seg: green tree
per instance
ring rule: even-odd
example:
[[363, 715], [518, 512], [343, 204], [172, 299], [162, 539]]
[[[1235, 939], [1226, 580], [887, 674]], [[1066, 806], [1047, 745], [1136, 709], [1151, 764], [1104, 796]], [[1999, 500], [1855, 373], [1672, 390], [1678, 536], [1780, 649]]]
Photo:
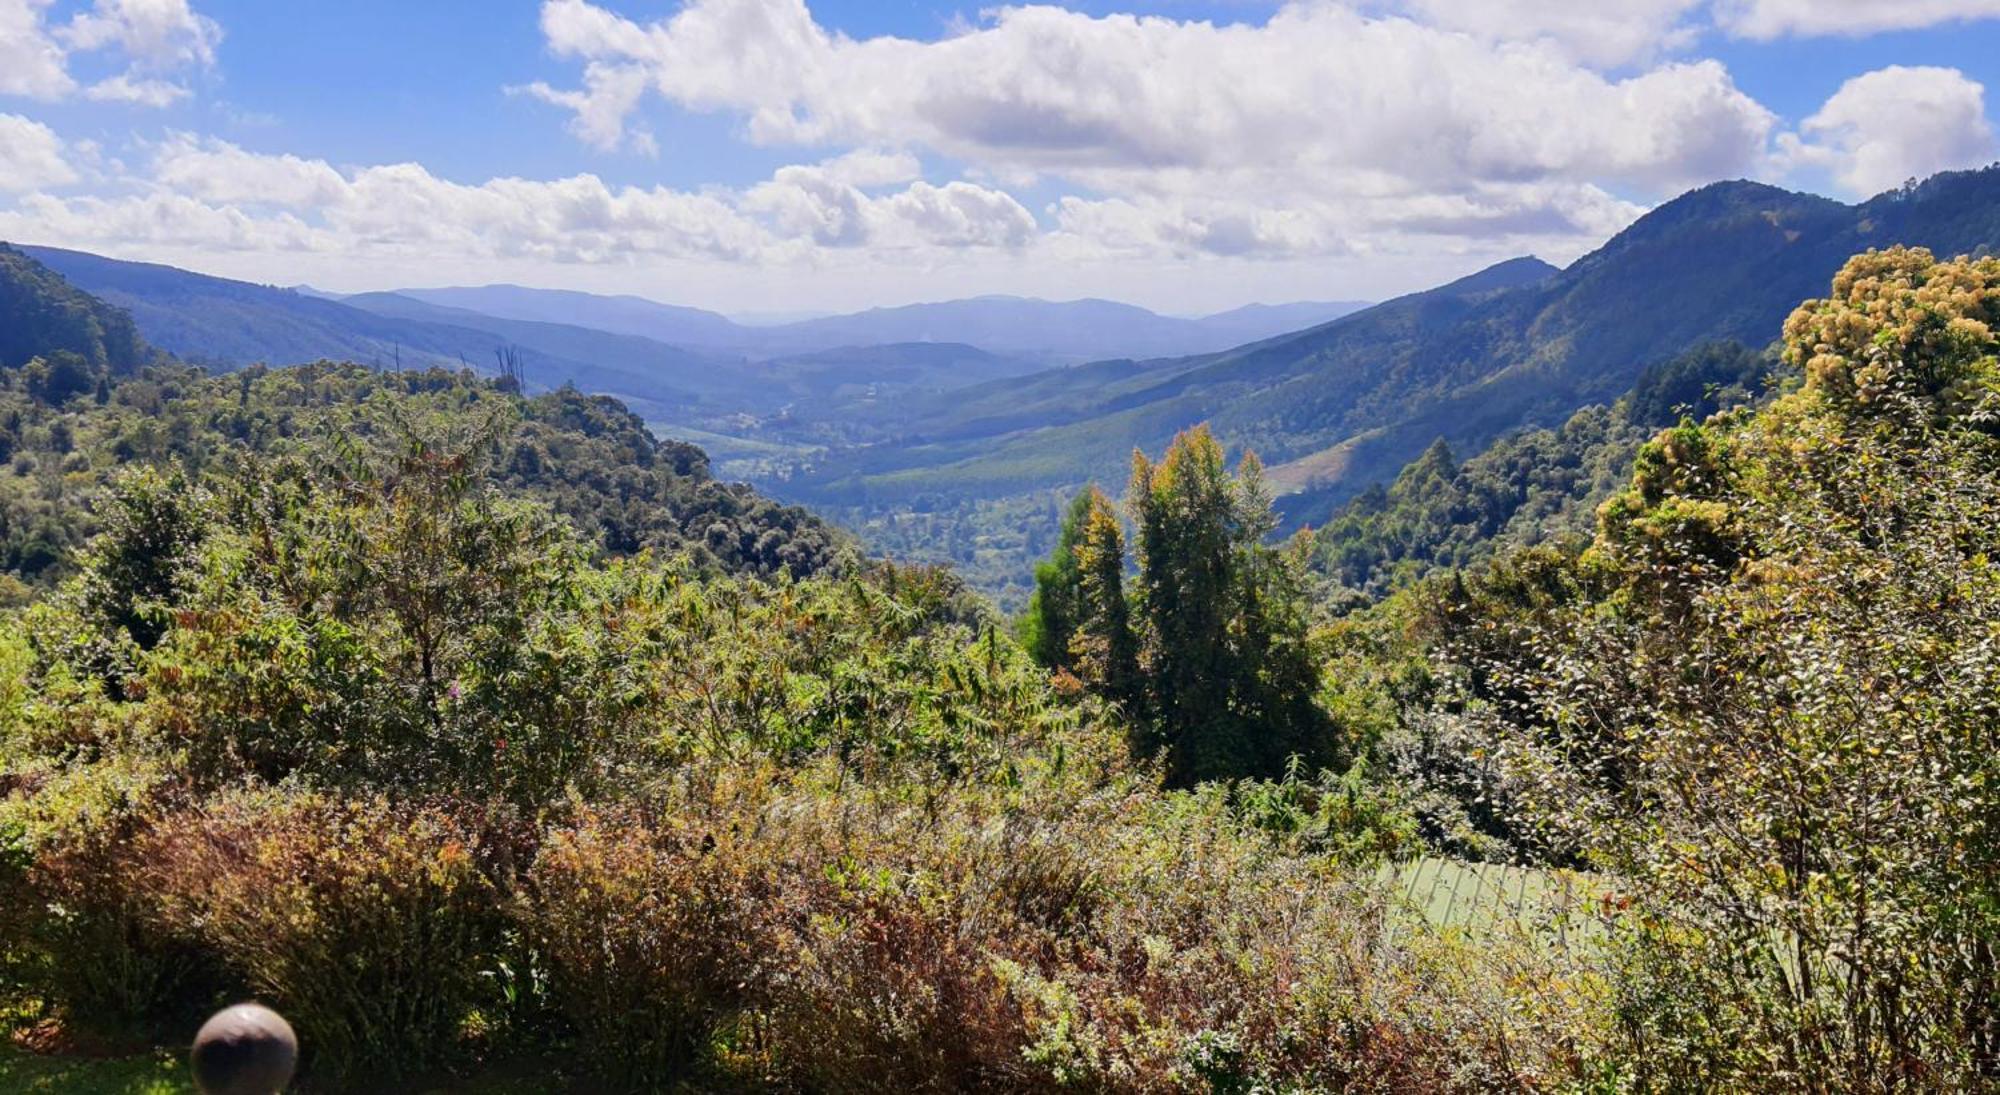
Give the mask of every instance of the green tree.
[[1123, 530], [1113, 502], [1100, 490], [1093, 487], [1083, 495], [1084, 513], [1074, 550], [1078, 576], [1079, 619], [1070, 650], [1080, 674], [1104, 695], [1124, 706], [1129, 716], [1142, 716], [1144, 699], [1138, 661], [1138, 642], [1132, 628], [1129, 602], [1124, 588], [1125, 552]]
[[1294, 755], [1316, 765], [1332, 760], [1333, 728], [1313, 700], [1319, 685], [1317, 665], [1305, 650], [1304, 545], [1286, 554], [1263, 544], [1276, 524], [1258, 460], [1246, 455], [1234, 477], [1227, 471], [1221, 446], [1204, 425], [1177, 436], [1158, 465], [1136, 453], [1129, 502], [1137, 529], [1139, 580], [1137, 589], [1148, 724], [1140, 739], [1144, 751], [1165, 753], [1170, 781], [1183, 785], [1219, 778], [1280, 775]]
[[1642, 454], [1632, 487], [1606, 507], [1597, 543], [1587, 561], [1614, 575], [1608, 596], [1551, 606], [1488, 664], [1487, 701], [1468, 704], [1468, 718], [1493, 730], [1480, 751], [1502, 759], [1526, 820], [1549, 847], [1579, 854], [1619, 882], [1635, 908], [1618, 951], [1623, 1052], [1636, 1089], [1990, 1090], [2000, 1079], [2000, 762], [1994, 736], [2000, 665], [1993, 622], [2000, 617], [2000, 455], [1992, 425], [2000, 398], [2000, 261], [1936, 262], [1927, 252], [1898, 249], [1855, 257], [1835, 280], [1832, 298], [1803, 305], [1786, 326], [1785, 358], [1806, 371], [1805, 385], [1759, 412], [1673, 428]]
[[1050, 558], [1036, 567], [1034, 592], [1017, 628], [1022, 645], [1042, 665], [1049, 668], [1070, 668], [1073, 663], [1071, 644], [1083, 614], [1079, 564], [1075, 551], [1093, 507], [1093, 495], [1098, 493], [1094, 487], [1079, 494], [1071, 504], [1061, 526], [1058, 542]]

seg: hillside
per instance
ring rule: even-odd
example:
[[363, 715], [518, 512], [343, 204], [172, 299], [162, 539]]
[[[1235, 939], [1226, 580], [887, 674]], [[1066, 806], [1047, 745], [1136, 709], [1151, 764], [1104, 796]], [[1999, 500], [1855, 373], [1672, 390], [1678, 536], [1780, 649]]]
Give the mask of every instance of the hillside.
[[55, 272], [21, 251], [0, 243], [0, 368], [17, 368], [35, 357], [64, 352], [79, 356], [88, 368], [129, 375], [153, 357], [129, 314], [76, 289]]
[[1250, 439], [1222, 424], [1231, 409], [1286, 380], [1287, 373], [1322, 370], [1333, 357], [1365, 355], [1405, 345], [1425, 331], [1450, 328], [1496, 295], [1554, 276], [1555, 268], [1533, 259], [1516, 259], [1429, 291], [1399, 298], [1318, 327], [1217, 354], [1189, 358], [1108, 361], [1042, 373], [1019, 382], [995, 383], [908, 407], [909, 434], [899, 440], [836, 456], [795, 487], [805, 497], [843, 505], [891, 501], [914, 492], [946, 492], [984, 498], [1096, 478], [1115, 483], [1132, 448], [1151, 445], [1199, 421], [1214, 419], [1226, 443], [1268, 446], [1268, 437]]
[[379, 367], [439, 367], [497, 372], [499, 351], [513, 351], [531, 386], [548, 389], [568, 384], [641, 402], [652, 415], [664, 407], [678, 414], [702, 405], [732, 373], [711, 360], [659, 343], [552, 325], [518, 325], [411, 302], [408, 308], [380, 311], [293, 291], [205, 275], [156, 264], [127, 262], [57, 248], [22, 248], [84, 290], [129, 311], [148, 340], [188, 361], [227, 369], [254, 363], [285, 365], [326, 359], [354, 361]]
[[904, 436], [831, 457], [785, 489], [805, 502], [872, 510], [905, 506], [917, 499], [1002, 499], [1091, 480], [1118, 483], [1133, 447], [1152, 449], [1193, 422], [1207, 420], [1231, 448], [1254, 448], [1266, 459], [1290, 521], [1323, 521], [1339, 503], [1394, 473], [1441, 437], [1457, 452], [1477, 452], [1509, 429], [1558, 424], [1584, 405], [1611, 401], [1632, 386], [1644, 368], [1700, 343], [1721, 340], [1766, 345], [1796, 301], [1820, 291], [1848, 254], [1902, 242], [1956, 255], [2000, 244], [2000, 169], [1950, 174], [1855, 205], [1748, 182], [1717, 182], [1656, 208], [1596, 251], [1560, 271], [1523, 259], [1441, 288], [1394, 300], [1320, 326], [1221, 353], [1146, 362], [1106, 362], [968, 390], [912, 411]]
[[609, 295], [498, 284], [476, 287], [415, 288], [395, 290], [396, 295], [442, 306], [499, 318], [572, 325], [621, 334], [634, 335], [677, 346], [739, 350], [753, 342], [752, 333], [719, 313], [665, 304], [630, 295]]
[[[804, 576], [833, 566], [846, 540], [804, 510], [779, 505], [746, 486], [717, 480], [702, 449], [654, 437], [641, 418], [614, 400], [569, 388], [524, 398], [509, 382], [483, 380], [464, 370], [378, 371], [362, 365], [323, 362], [278, 370], [256, 365], [221, 376], [156, 358], [121, 312], [18, 251], [0, 247], [0, 318], [20, 356], [0, 359], [0, 584], [0, 602], [67, 572], [75, 551], [103, 522], [95, 503], [108, 483], [136, 467], [194, 476], [259, 462], [282, 477], [287, 467], [340, 465], [368, 452], [395, 451], [416, 439], [447, 440], [490, 462], [494, 488], [511, 498], [536, 502], [565, 518], [597, 551], [620, 556], [653, 549], [717, 571]], [[184, 286], [187, 274], [151, 275]], [[74, 369], [49, 367], [74, 355]]]
[[759, 331], [769, 346], [808, 348], [843, 345], [932, 341], [963, 342], [997, 354], [1065, 364], [1115, 357], [1156, 357], [1210, 351], [1304, 326], [1354, 310], [1357, 305], [1341, 303], [1300, 304], [1267, 308], [1258, 306], [1198, 319], [1163, 316], [1137, 306], [1104, 300], [1049, 301], [1007, 296], [990, 296], [964, 300], [906, 305], [783, 325]]

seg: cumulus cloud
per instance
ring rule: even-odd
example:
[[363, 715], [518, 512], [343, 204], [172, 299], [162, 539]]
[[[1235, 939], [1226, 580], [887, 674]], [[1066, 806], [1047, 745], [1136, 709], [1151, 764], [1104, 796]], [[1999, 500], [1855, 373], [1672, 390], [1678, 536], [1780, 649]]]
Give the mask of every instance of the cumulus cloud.
[[0, 94], [47, 100], [59, 99], [73, 92], [76, 84], [66, 71], [66, 50], [49, 35], [43, 16], [50, 0], [0, 0]]
[[186, 87], [166, 80], [135, 78], [129, 73], [122, 73], [91, 85], [84, 92], [85, 97], [94, 101], [122, 102], [158, 108], [167, 106], [191, 94]]
[[186, 0], [97, 0], [92, 10], [78, 14], [58, 35], [73, 48], [88, 51], [115, 48], [143, 71], [168, 71], [189, 66], [212, 66], [222, 33], [218, 23], [193, 11]]
[[[820, 251], [868, 247], [876, 251], [1019, 248], [1037, 235], [1036, 219], [1006, 193], [959, 180], [936, 186], [916, 178], [918, 164], [906, 154], [870, 151], [777, 170], [769, 180], [744, 190], [611, 186], [590, 173], [552, 180], [498, 178], [472, 184], [443, 179], [415, 162], [342, 168], [317, 159], [256, 152], [222, 140], [176, 133], [154, 147], [149, 172], [124, 181], [134, 194], [59, 198], [33, 194], [0, 220], [0, 237], [9, 232], [72, 242], [196, 246], [219, 250], [253, 249], [520, 258], [559, 263], [609, 263], [666, 259], [748, 264], [811, 261]], [[23, 166], [15, 169], [32, 189], [65, 177]], [[30, 138], [55, 140], [47, 128], [17, 118]], [[0, 124], [0, 165], [6, 164], [15, 142]]]
[[[649, 96], [684, 109], [737, 115], [749, 140], [767, 145], [910, 149], [964, 164], [970, 177], [1072, 189], [1049, 208], [1069, 247], [1088, 242], [1117, 253], [1267, 257], [1343, 254], [1394, 231], [1536, 238], [1627, 224], [1636, 206], [1609, 199], [1608, 190], [1665, 197], [1688, 184], [1756, 171], [1768, 158], [1775, 117], [1738, 88], [1717, 61], [1657, 61], [1660, 47], [1685, 40], [1699, 0], [1608, 0], [1588, 10], [1520, 0], [1400, 0], [1389, 7], [1300, 0], [1256, 26], [1120, 14], [1098, 17], [1051, 6], [1001, 8], [941, 39], [850, 38], [819, 25], [803, 0], [691, 0], [668, 18], [637, 22], [589, 0], [545, 0], [540, 23], [551, 53], [581, 65], [576, 88], [533, 85], [527, 91], [570, 112], [573, 132], [597, 148], [623, 147]], [[859, 200], [860, 180], [791, 168], [756, 193], [755, 204], [787, 229], [823, 242], [890, 239], [880, 221], [891, 209]], [[1002, 191], [912, 188], [893, 204], [900, 225], [928, 240], [1014, 241], [1034, 234], [1035, 219]], [[1645, 65], [1616, 77], [1611, 67]]]
[[1795, 163], [1826, 168], [1839, 184], [1858, 196], [1877, 193], [1909, 179], [1947, 169], [1977, 166], [1992, 159], [1995, 149], [1994, 134], [1986, 116], [1983, 86], [1952, 68], [1891, 66], [1849, 79], [1800, 128], [1800, 134], [1781, 137], [1781, 154]]
[[1664, 65], [1626, 79], [1610, 79], [1574, 60], [1551, 39], [1494, 40], [1395, 17], [1373, 17], [1331, 2], [1286, 6], [1263, 25], [1229, 25], [1125, 15], [1095, 17], [1054, 7], [1006, 8], [961, 34], [928, 43], [884, 36], [855, 41], [819, 26], [802, 0], [693, 0], [672, 17], [642, 25], [584, 0], [547, 0], [541, 28], [553, 53], [583, 62], [581, 89], [536, 92], [574, 111], [578, 132], [598, 145], [614, 146], [643, 96], [650, 93], [687, 109], [738, 112], [751, 139], [770, 144], [898, 144], [924, 147], [992, 172], [1074, 173], [1079, 170], [1274, 167], [1304, 176], [1338, 164], [1364, 163], [1418, 186], [1551, 175], [1658, 187], [1744, 168], [1764, 148], [1773, 119], [1713, 62]]
[[1915, 29], [1962, 21], [2000, 18], [2000, 0], [1718, 0], [1715, 11], [1717, 23], [1732, 34], [1755, 39], [1771, 39], [1783, 36], [1845, 35], [1858, 36], [1885, 31]]
[[1622, 230], [1646, 211], [1643, 206], [1618, 199], [1595, 186], [1557, 183], [1491, 185], [1452, 193], [1394, 194], [1300, 201], [1278, 207], [1251, 198], [1189, 198], [1157, 195], [1099, 199], [1066, 196], [1050, 209], [1060, 232], [1111, 252], [1141, 257], [1163, 250], [1177, 258], [1228, 257], [1280, 259], [1343, 255], [1371, 258], [1389, 250], [1451, 246], [1451, 241], [1475, 240], [1505, 249], [1561, 251], [1578, 240], [1600, 240]]
[[163, 107], [188, 96], [188, 88], [168, 77], [189, 69], [212, 67], [223, 30], [215, 21], [194, 11], [185, 0], [101, 0], [57, 27], [45, 22], [50, 0], [0, 0], [0, 93], [54, 101], [74, 94], [79, 86], [67, 69], [72, 53], [108, 52], [125, 60], [125, 70], [83, 89], [87, 99]]
[[73, 182], [78, 176], [64, 155], [63, 141], [45, 125], [17, 115], [0, 113], [0, 191], [26, 192]]

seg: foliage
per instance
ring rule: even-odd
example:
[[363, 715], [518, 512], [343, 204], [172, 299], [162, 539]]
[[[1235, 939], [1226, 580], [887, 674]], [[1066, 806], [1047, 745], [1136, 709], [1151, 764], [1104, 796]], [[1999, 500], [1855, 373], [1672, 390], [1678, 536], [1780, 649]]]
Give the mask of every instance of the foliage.
[[1129, 598], [1123, 584], [1126, 561], [1122, 527], [1107, 497], [1093, 489], [1077, 498], [1024, 630], [1048, 639], [1052, 605], [1071, 636], [1059, 668], [1075, 668], [1097, 693], [1118, 705], [1135, 725], [1134, 745], [1143, 756], [1162, 755], [1169, 781], [1178, 785], [1249, 775], [1277, 776], [1296, 756], [1313, 765], [1329, 764], [1338, 752], [1332, 727], [1315, 701], [1319, 670], [1306, 643], [1302, 546], [1281, 554], [1262, 542], [1276, 524], [1255, 456], [1246, 457], [1233, 477], [1225, 468], [1221, 448], [1204, 427], [1178, 437], [1157, 466], [1137, 452], [1127, 506], [1136, 527], [1138, 577]]
[[373, 1081], [417, 1074], [450, 1058], [483, 989], [480, 973], [497, 947], [499, 923], [491, 890], [490, 861], [503, 853], [477, 819], [458, 817], [445, 810], [360, 798], [339, 801], [308, 795], [227, 795], [194, 811], [173, 815], [149, 832], [139, 852], [159, 902], [152, 911], [162, 932], [183, 933], [251, 992], [270, 1001], [303, 1032], [310, 1067], [323, 1076]]
[[[248, 374], [224, 384], [158, 368], [34, 423], [94, 452], [142, 397], [210, 416], [108, 486], [69, 577], [0, 624], [0, 970], [40, 1022], [168, 1024], [225, 994], [266, 994], [289, 1012], [309, 1047], [313, 1083], [337, 1088], [513, 1052], [569, 1055], [596, 1087], [824, 1090], [1978, 1090], [2000, 1083], [1996, 725], [2000, 501], [2000, 262], [1894, 251], [1863, 255], [1787, 325], [1783, 355], [1802, 383], [1751, 403], [1768, 361], [1724, 349], [1669, 362], [1620, 407], [1588, 416], [1542, 470], [1505, 471], [1506, 449], [1458, 466], [1441, 446], [1412, 468], [1396, 506], [1353, 515], [1350, 543], [1400, 546], [1356, 564], [1382, 599], [1343, 589], [1313, 604], [1302, 543], [1279, 550], [1262, 470], [1196, 429], [1136, 468], [1123, 510], [1094, 490], [1076, 501], [1031, 639], [1070, 629], [1061, 669], [1045, 669], [948, 570], [884, 564], [802, 569], [743, 548], [738, 524], [691, 552], [673, 505], [608, 484], [630, 466], [700, 496], [699, 460], [632, 435], [614, 407], [567, 392], [535, 400], [445, 373], [390, 378], [334, 367]], [[1487, 541], [1526, 512], [1575, 516], [1601, 495], [1593, 536]], [[1467, 522], [1451, 515], [1485, 477], [1547, 489]], [[1412, 878], [1478, 886], [1494, 876], [1501, 898], [1440, 916]], [[1637, 450], [1619, 449], [1641, 403], [1677, 419]], [[44, 498], [61, 528], [84, 529], [61, 491]]]
[[1589, 537], [1597, 507], [1626, 484], [1635, 456], [1654, 431], [1686, 417], [1694, 421], [1754, 400], [1772, 374], [1773, 361], [1730, 342], [1697, 347], [1644, 370], [1633, 390], [1610, 407], [1584, 407], [1556, 429], [1523, 431], [1504, 437], [1460, 465], [1442, 439], [1404, 469], [1387, 488], [1373, 487], [1342, 507], [1316, 535], [1315, 567], [1342, 585], [1377, 596], [1442, 570], [1476, 567], [1508, 549]]
[[1519, 640], [1536, 656], [1482, 659], [1507, 701], [1471, 708], [1518, 783], [1524, 818], [1545, 846], [1570, 849], [1620, 877], [1638, 911], [1627, 923], [1621, 1005], [1628, 1067], [1646, 1086], [1827, 1087], [1849, 1090], [1986, 1087], [2000, 1071], [1991, 952], [1999, 938], [1992, 707], [2000, 686], [1991, 622], [2000, 616], [1994, 530], [2000, 527], [2000, 456], [1988, 427], [1996, 389], [1990, 321], [2000, 297], [2000, 265], [1990, 260], [1937, 263], [1927, 252], [1895, 250], [1858, 256], [1835, 282], [1833, 298], [1807, 303], [1787, 326], [1786, 357], [1806, 368], [1806, 386], [1760, 413], [1669, 430], [1642, 458], [1631, 490], [1609, 505], [1590, 565], [1608, 566], [1614, 589], [1538, 620]]
[[661, 1085], [688, 1074], [704, 1060], [722, 1025], [746, 1006], [772, 940], [752, 932], [779, 914], [769, 906], [777, 896], [764, 878], [715, 848], [716, 836], [629, 811], [611, 815], [594, 811], [546, 834], [514, 907], [525, 943], [546, 967], [552, 1000], [579, 1036], [579, 1047], [605, 1077], [632, 1085]]
[[1071, 665], [1073, 640], [1085, 613], [1077, 548], [1100, 493], [1094, 489], [1078, 494], [1063, 521], [1055, 550], [1049, 559], [1035, 568], [1035, 591], [1024, 614], [1020, 617], [1017, 629], [1023, 647], [1044, 667], [1061, 668]]
[[119, 472], [143, 465], [201, 486], [204, 475], [235, 478], [231, 463], [246, 456], [332, 466], [359, 452], [394, 450], [415, 433], [473, 435], [483, 426], [493, 426], [480, 454], [499, 490], [543, 503], [567, 519], [603, 554], [630, 555], [645, 549], [688, 556], [702, 570], [802, 576], [837, 566], [845, 549], [841, 536], [802, 510], [778, 505], [744, 486], [715, 481], [703, 453], [689, 445], [655, 440], [640, 420], [613, 401], [567, 389], [528, 398], [466, 372], [381, 373], [356, 365], [322, 364], [279, 370], [256, 367], [225, 376], [206, 376], [182, 367], [156, 366], [110, 385], [103, 403], [78, 399], [57, 407], [35, 398], [18, 372], [0, 372], [0, 471], [0, 562], [30, 586], [44, 586], [63, 573], [69, 556], [100, 528], [105, 514], [93, 502]]

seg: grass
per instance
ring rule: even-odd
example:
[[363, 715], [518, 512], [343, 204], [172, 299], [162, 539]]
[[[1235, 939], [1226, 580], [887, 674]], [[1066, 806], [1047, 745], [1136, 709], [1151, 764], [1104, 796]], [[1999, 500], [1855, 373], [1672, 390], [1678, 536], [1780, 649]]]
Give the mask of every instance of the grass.
[[[12, 1095], [193, 1095], [194, 1091], [184, 1050], [165, 1048], [122, 1057], [47, 1056], [32, 1053], [0, 1038], [0, 1091]], [[564, 1080], [530, 1074], [527, 1068], [497, 1070], [445, 1085], [412, 1089], [422, 1095], [563, 1095], [583, 1089]]]
[[0, 1091], [25, 1095], [181, 1095], [194, 1092], [184, 1056], [162, 1048], [149, 1054], [115, 1058], [52, 1057], [33, 1054], [0, 1040]]

